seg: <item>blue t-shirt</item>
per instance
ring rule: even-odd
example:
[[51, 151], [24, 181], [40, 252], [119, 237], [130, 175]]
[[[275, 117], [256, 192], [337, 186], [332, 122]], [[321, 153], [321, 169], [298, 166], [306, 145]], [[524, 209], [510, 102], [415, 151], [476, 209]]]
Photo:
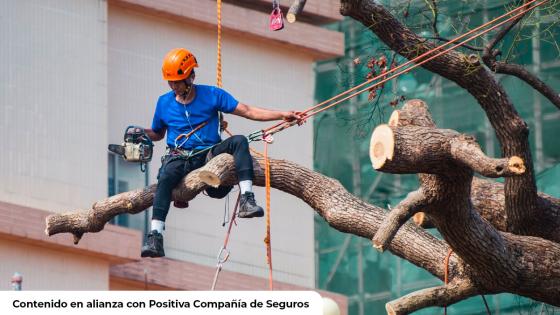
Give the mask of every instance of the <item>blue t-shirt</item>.
[[207, 124], [196, 132], [186, 141], [182, 138], [177, 140], [177, 146], [188, 150], [205, 148], [221, 141], [219, 126], [219, 117], [218, 112], [230, 113], [234, 111], [238, 104], [238, 101], [225, 91], [217, 87], [202, 85], [192, 85], [196, 92], [196, 95], [192, 102], [185, 105], [176, 101], [175, 93], [171, 91], [159, 97], [156, 108], [152, 124], [152, 130], [158, 133], [167, 127], [167, 145], [171, 147], [175, 147], [175, 140], [179, 135], [188, 133], [201, 124], [207, 121]]

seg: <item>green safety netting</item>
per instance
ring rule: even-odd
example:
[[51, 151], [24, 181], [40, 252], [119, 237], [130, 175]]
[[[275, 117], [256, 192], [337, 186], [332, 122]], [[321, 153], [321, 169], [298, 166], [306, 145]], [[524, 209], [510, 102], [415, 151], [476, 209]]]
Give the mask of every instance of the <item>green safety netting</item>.
[[537, 185], [540, 191], [560, 199], [560, 163], [550, 168], [537, 175]]
[[[441, 128], [449, 128], [475, 136], [487, 155], [500, 156], [500, 146], [485, 115], [472, 96], [453, 83], [424, 70], [415, 70], [395, 81], [387, 82], [379, 99], [370, 102], [366, 94], [317, 116], [314, 122], [314, 170], [339, 180], [346, 189], [368, 202], [384, 207], [395, 205], [409, 192], [418, 186], [416, 175], [394, 175], [375, 172], [369, 160], [369, 137], [374, 127], [380, 123], [386, 123], [393, 109], [387, 104], [396, 97], [421, 98], [427, 102], [436, 124]], [[320, 217], [316, 217], [317, 269], [317, 287], [349, 296], [349, 315], [384, 314], [386, 302], [416, 290], [441, 284], [441, 282], [423, 270], [389, 253], [380, 254], [372, 248], [368, 240], [344, 234], [333, 229]], [[539, 190], [560, 198], [560, 166], [556, 165], [560, 160], [560, 146], [556, 136], [560, 131], [560, 116], [557, 109], [539, 94], [518, 79], [504, 76], [499, 78], [520, 113], [531, 129], [530, 142], [536, 169]], [[327, 27], [345, 32], [346, 56], [316, 64], [316, 100], [323, 101], [363, 81], [369, 69], [365, 66], [368, 58], [383, 53], [389, 58], [394, 57], [366, 28], [351, 20], [347, 19]], [[534, 28], [529, 24], [515, 36], [508, 36], [501, 48], [509, 53], [510, 59], [538, 72], [539, 77], [560, 91], [560, 52], [554, 40], [547, 39], [538, 42], [539, 47], [532, 47], [535, 43], [529, 36]], [[482, 1], [440, 1], [441, 30], [449, 37], [481, 24], [485, 20], [503, 14], [506, 1]], [[510, 294], [486, 296], [492, 314], [540, 314], [541, 308], [545, 315], [552, 307]], [[482, 298], [477, 296], [449, 307], [449, 314], [487, 314]], [[427, 1], [412, 1], [411, 12], [420, 11]], [[469, 25], [453, 28], [449, 23], [457, 18]], [[420, 310], [417, 314], [441, 313], [441, 309]], [[396, 15], [400, 12], [395, 0], [392, 9]], [[429, 31], [429, 26], [414, 30], [420, 33]], [[513, 41], [526, 37], [510, 50]], [[560, 39], [557, 30], [551, 34], [555, 40]], [[351, 61], [359, 57], [362, 63], [356, 65]], [[552, 24], [540, 23], [541, 30]], [[536, 51], [540, 52], [539, 59], [532, 55]], [[394, 56], [400, 62], [400, 57]]]

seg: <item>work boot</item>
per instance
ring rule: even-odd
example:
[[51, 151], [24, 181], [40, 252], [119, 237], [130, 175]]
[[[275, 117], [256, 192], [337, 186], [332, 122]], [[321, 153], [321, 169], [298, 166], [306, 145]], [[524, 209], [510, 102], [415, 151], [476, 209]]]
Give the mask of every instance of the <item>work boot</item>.
[[179, 208], [181, 209], [186, 208], [190, 205], [189, 204], [188, 202], [176, 201], [174, 201], [173, 203], [174, 207]]
[[147, 234], [146, 242], [141, 251], [141, 257], [161, 257], [165, 256], [163, 242], [163, 235], [156, 230], [152, 230], [151, 232]]
[[238, 217], [243, 218], [247, 218], [260, 217], [264, 216], [264, 212], [262, 208], [256, 204], [253, 192], [247, 192], [241, 195], [240, 203], [240, 207]]

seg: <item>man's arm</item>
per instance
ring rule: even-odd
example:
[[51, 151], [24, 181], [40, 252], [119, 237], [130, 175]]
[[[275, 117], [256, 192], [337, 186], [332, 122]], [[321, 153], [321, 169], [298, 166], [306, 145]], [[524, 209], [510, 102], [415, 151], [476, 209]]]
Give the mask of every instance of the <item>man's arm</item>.
[[295, 111], [278, 111], [260, 108], [252, 106], [247, 105], [240, 102], [237, 106], [233, 113], [233, 114], [249, 119], [259, 121], [266, 121], [279, 120], [292, 121], [296, 120], [303, 122], [305, 116]]
[[158, 133], [152, 130], [153, 129], [146, 128], [144, 131], [152, 141], [157, 141], [161, 140], [165, 137], [166, 129], [163, 129]]

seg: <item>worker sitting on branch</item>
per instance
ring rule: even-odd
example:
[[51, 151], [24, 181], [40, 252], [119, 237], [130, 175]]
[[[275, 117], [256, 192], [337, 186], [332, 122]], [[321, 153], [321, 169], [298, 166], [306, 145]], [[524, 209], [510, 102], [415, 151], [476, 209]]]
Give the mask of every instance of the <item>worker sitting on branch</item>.
[[233, 155], [241, 192], [240, 206], [238, 217], [243, 218], [263, 217], [264, 210], [256, 204], [252, 190], [253, 168], [252, 159], [249, 152], [248, 139], [244, 136], [236, 135], [222, 141], [220, 134], [221, 123], [220, 112], [233, 114], [253, 120], [260, 121], [282, 120], [302, 122], [302, 115], [293, 111], [276, 111], [249, 106], [239, 102], [227, 92], [217, 87], [194, 84], [195, 76], [194, 68], [198, 66], [195, 56], [184, 48], [177, 48], [172, 50], [164, 57], [162, 69], [164, 80], [168, 81], [171, 91], [159, 97], [156, 107], [151, 129], [144, 129], [150, 140], [159, 141], [167, 134], [167, 147], [158, 176], [158, 183], [153, 205], [153, 214], [151, 224], [151, 230], [148, 234], [141, 253], [141, 257], [164, 257], [163, 236], [164, 225], [170, 206], [172, 190], [188, 173], [204, 165], [209, 159], [222, 153], [228, 153]]

